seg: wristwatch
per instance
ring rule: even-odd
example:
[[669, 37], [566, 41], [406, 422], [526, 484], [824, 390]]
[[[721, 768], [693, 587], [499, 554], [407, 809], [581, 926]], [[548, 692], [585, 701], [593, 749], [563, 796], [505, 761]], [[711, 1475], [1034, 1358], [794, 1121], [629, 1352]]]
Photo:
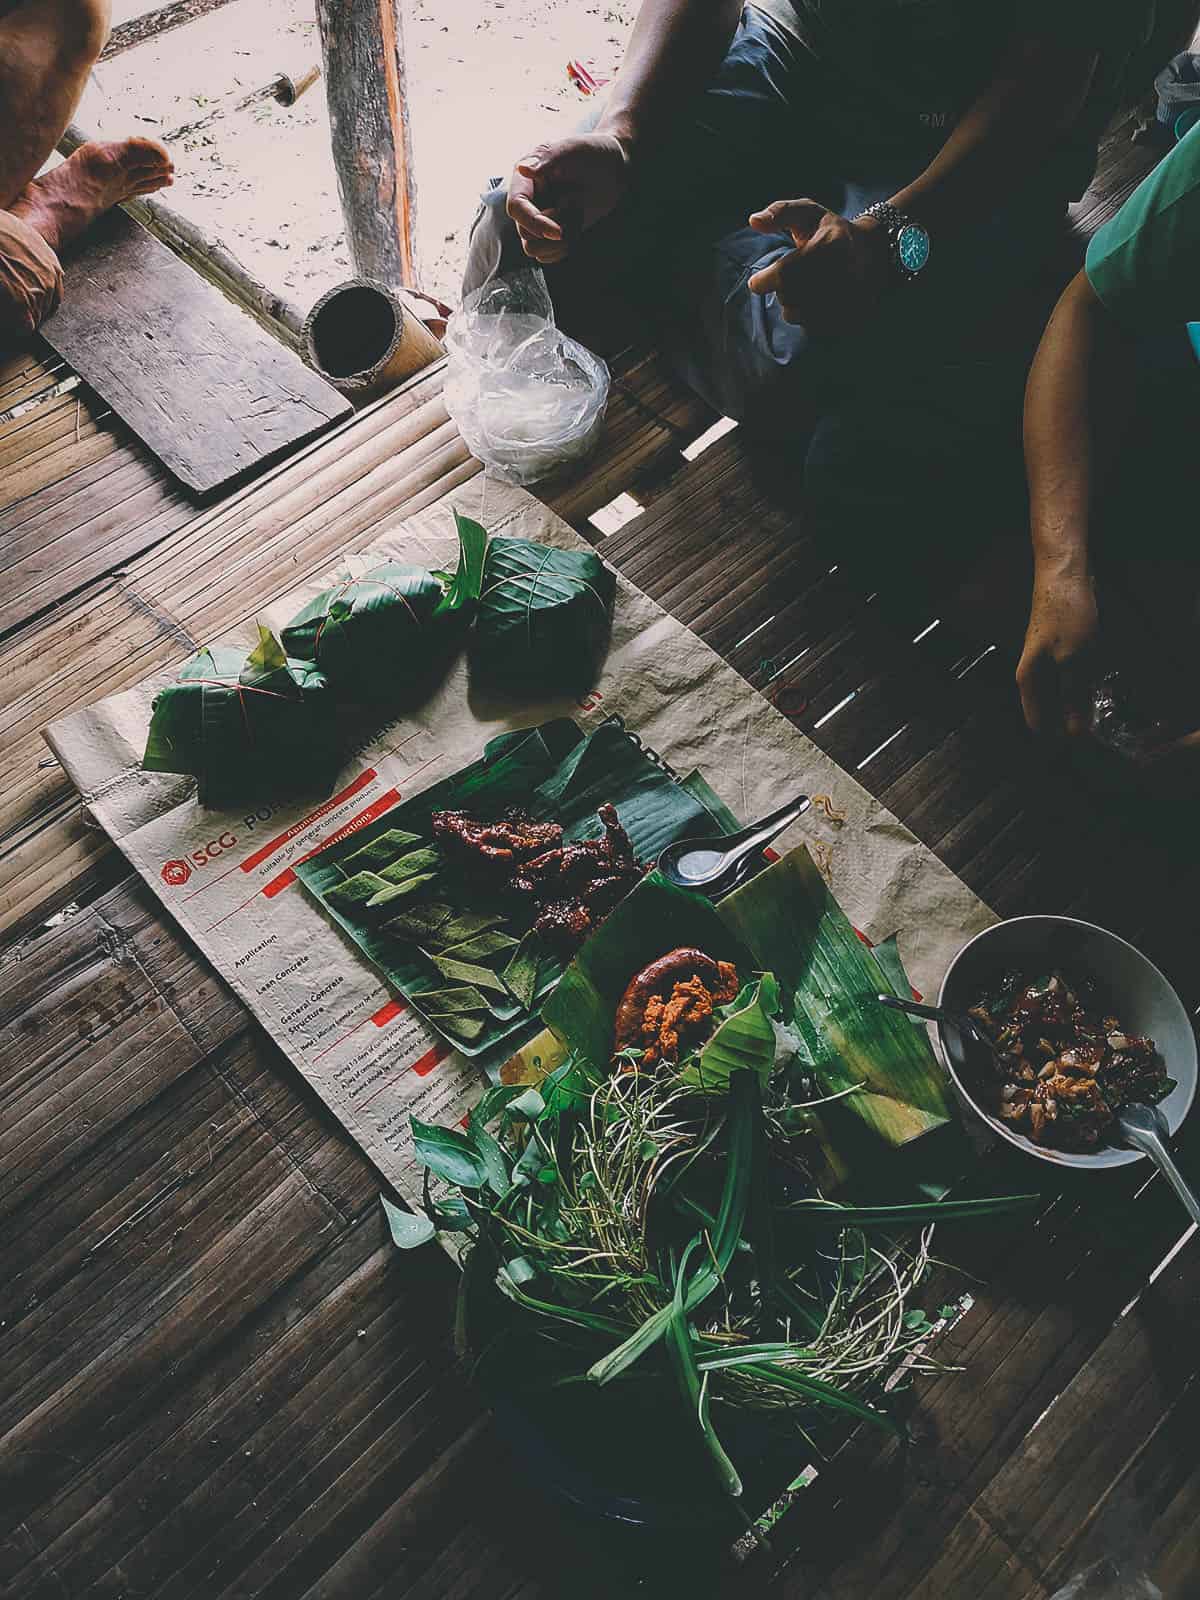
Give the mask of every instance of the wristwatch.
[[912, 281], [923, 271], [929, 260], [931, 245], [929, 233], [924, 227], [886, 202], [878, 202], [866, 208], [860, 215], [877, 217], [884, 225], [888, 234], [891, 263], [894, 271], [902, 281]]

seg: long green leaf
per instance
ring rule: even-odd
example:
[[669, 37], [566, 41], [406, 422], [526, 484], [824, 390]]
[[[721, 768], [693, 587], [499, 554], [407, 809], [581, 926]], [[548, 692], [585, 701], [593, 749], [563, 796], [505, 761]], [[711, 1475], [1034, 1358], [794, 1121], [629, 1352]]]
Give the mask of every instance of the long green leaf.
[[799, 1201], [774, 1210], [777, 1222], [791, 1222], [808, 1229], [836, 1231], [848, 1227], [898, 1229], [906, 1226], [976, 1219], [1033, 1209], [1042, 1204], [1044, 1197], [1036, 1192], [1016, 1195], [962, 1200], [947, 1200], [924, 1204], [906, 1204], [875, 1206], [845, 1206], [822, 1200]]
[[833, 1088], [845, 1087], [847, 1076], [865, 1087], [841, 1102], [846, 1114], [860, 1118], [889, 1144], [900, 1145], [950, 1121], [951, 1115], [944, 1079], [924, 1032], [913, 1028], [907, 1017], [878, 1005], [874, 995], [890, 986], [874, 957], [853, 930], [804, 848], [798, 848], [720, 902], [719, 917], [755, 952], [757, 967], [771, 970], [795, 996], [795, 1022], [813, 1059], [819, 1082], [828, 1067]]
[[[729, 1091], [728, 1143], [725, 1174], [714, 1233], [710, 1241], [711, 1258], [693, 1274], [686, 1291], [685, 1302], [689, 1314], [719, 1287], [741, 1240], [751, 1184], [755, 1113], [761, 1114], [758, 1082], [754, 1072], [735, 1073]], [[589, 1368], [589, 1377], [600, 1386], [610, 1381], [649, 1351], [666, 1332], [673, 1310], [669, 1304], [653, 1314], [619, 1346]]]
[[499, 1286], [509, 1299], [544, 1316], [575, 1325], [593, 1332], [618, 1335], [625, 1330], [623, 1325], [615, 1319], [574, 1307], [568, 1307], [545, 1301], [530, 1295], [509, 1279]]
[[763, 1381], [785, 1388], [818, 1404], [847, 1413], [866, 1421], [902, 1439], [907, 1437], [905, 1428], [888, 1414], [870, 1407], [855, 1397], [822, 1381], [785, 1372], [770, 1364], [764, 1363], [742, 1367], [742, 1371]]
[[459, 563], [439, 611], [453, 611], [468, 607], [473, 609], [480, 597], [488, 540], [487, 533], [479, 523], [463, 515], [455, 508], [454, 517], [460, 546]]
[[499, 1199], [509, 1191], [512, 1181], [509, 1161], [499, 1143], [485, 1128], [483, 1118], [468, 1117], [468, 1137], [479, 1157], [488, 1187]]
[[665, 1343], [678, 1388], [691, 1422], [698, 1431], [719, 1482], [725, 1491], [736, 1498], [743, 1490], [741, 1478], [719, 1439], [710, 1417], [706, 1381], [702, 1379], [698, 1368], [686, 1309], [685, 1284], [689, 1259], [694, 1249], [704, 1243], [697, 1237], [685, 1250], [676, 1272], [670, 1318], [666, 1330]]

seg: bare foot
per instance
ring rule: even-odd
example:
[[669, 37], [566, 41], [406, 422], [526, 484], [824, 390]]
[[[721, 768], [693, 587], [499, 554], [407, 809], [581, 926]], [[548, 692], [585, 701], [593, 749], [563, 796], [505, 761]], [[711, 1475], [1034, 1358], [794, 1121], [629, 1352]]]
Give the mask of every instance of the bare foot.
[[160, 142], [136, 136], [122, 141], [85, 143], [57, 167], [30, 183], [15, 200], [10, 210], [37, 231], [56, 252], [75, 239], [101, 215], [123, 200], [152, 192], [172, 183], [174, 169], [169, 153]]

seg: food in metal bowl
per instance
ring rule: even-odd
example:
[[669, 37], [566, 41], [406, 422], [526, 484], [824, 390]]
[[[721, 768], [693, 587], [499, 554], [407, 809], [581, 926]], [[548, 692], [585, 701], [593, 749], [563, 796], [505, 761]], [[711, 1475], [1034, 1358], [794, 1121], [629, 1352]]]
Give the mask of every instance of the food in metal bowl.
[[1015, 971], [1007, 973], [995, 990], [979, 997], [968, 1013], [985, 1031], [994, 1048], [981, 1099], [993, 1114], [1037, 1143], [1065, 1150], [1086, 1150], [1110, 1142], [1116, 1130], [1116, 1112], [1129, 1103], [1156, 1104], [1174, 1089], [1152, 1038], [1128, 1032], [1092, 979], [1070, 977], [1057, 971], [1041, 975]]

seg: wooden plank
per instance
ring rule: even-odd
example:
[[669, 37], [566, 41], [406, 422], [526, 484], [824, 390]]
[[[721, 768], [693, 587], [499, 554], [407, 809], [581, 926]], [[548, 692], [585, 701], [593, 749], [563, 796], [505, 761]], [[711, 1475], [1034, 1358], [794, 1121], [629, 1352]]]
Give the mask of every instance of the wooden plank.
[[121, 447], [121, 440], [111, 427], [103, 426], [91, 431], [77, 443], [71, 437], [52, 442], [46, 449], [31, 456], [17, 466], [6, 471], [0, 482], [0, 511], [16, 505], [60, 481], [64, 476], [103, 460]]
[[41, 336], [88, 382], [189, 489], [205, 497], [309, 438], [349, 412], [349, 403], [258, 327], [158, 241], [116, 209], [87, 232], [85, 248], [66, 263], [64, 304], [42, 325]]
[[[97, 495], [86, 523], [76, 528], [64, 527], [45, 543], [14, 559], [10, 569], [12, 599], [0, 598], [0, 633], [32, 618], [125, 561], [137, 555], [190, 520], [195, 511], [181, 491], [161, 474], [156, 474], [146, 483], [107, 506], [108, 496]], [[30, 541], [26, 528], [13, 542], [27, 547]]]
[[713, 410], [674, 376], [662, 355], [656, 352], [633, 348], [612, 361], [610, 395], [601, 444], [597, 454], [560, 486], [553, 483], [536, 491], [546, 504], [584, 536], [595, 540], [597, 531], [586, 522], [589, 516], [624, 492], [634, 492], [644, 504], [652, 497], [642, 488], [649, 478], [659, 484], [684, 465], [680, 452], [715, 420]]
[[[163, 243], [206, 281], [210, 282], [237, 308], [249, 314], [273, 339], [298, 355], [300, 348], [299, 333], [304, 319], [296, 306], [256, 278], [219, 239], [211, 237], [198, 225], [154, 196], [132, 196], [121, 203], [121, 212]], [[56, 147], [62, 155], [70, 155], [92, 138], [85, 130], [72, 123], [67, 126]]]
[[[4, 1274], [15, 1295], [6, 1317], [6, 1392], [0, 1403], [7, 1494], [0, 1517], [0, 1574], [22, 1595], [85, 1591], [119, 1559], [122, 1583], [192, 1575], [173, 1592], [215, 1595], [219, 1576], [255, 1563], [277, 1576], [280, 1537], [300, 1551], [352, 1536], [362, 1512], [440, 1459], [475, 1415], [441, 1337], [455, 1275], [437, 1252], [397, 1273], [367, 1163], [331, 1123], [289, 1087], [277, 1057], [198, 956], [158, 920], [143, 889], [128, 884], [40, 939], [0, 973], [0, 1019], [40, 1045], [13, 1092], [36, 1153], [24, 1168], [36, 1188], [9, 1192]], [[41, 1164], [64, 1120], [59, 1081], [73, 1084], [69, 1183]], [[117, 1070], [131, 1048], [147, 1062], [138, 1084], [112, 1111], [113, 1087], [91, 1066], [109, 1058]], [[185, 1031], [186, 1050], [141, 1051], [138, 1040], [155, 1017]]]
[[[69, 467], [54, 481], [12, 503], [0, 512], [0, 538], [5, 539], [5, 550], [13, 536], [28, 529], [33, 549], [39, 538], [52, 538], [57, 531], [65, 531], [85, 521], [94, 494], [112, 495], [108, 505], [117, 503], [124, 488], [140, 487], [153, 478], [165, 478], [163, 470], [147, 453], [127, 439], [123, 449], [89, 466]], [[119, 471], [123, 476], [101, 491], [95, 486]], [[30, 528], [40, 520], [44, 526]], [[60, 516], [64, 527], [58, 530]], [[56, 508], [65, 507], [60, 514]]]
[[82, 433], [96, 430], [95, 411], [109, 411], [101, 405], [95, 408], [85, 405], [84, 398], [74, 392], [53, 397], [29, 412], [6, 423], [0, 423], [0, 474], [64, 438], [79, 437]]
[[[1197, 1472], [1194, 1440], [1185, 1443], [1188, 1422], [1196, 1419], [1198, 1351], [1191, 1334], [1200, 1294], [1200, 1278], [1195, 1251], [1181, 1256], [1143, 1299], [1154, 1301], [1151, 1314], [1122, 1316], [1097, 1352], [1065, 1388], [953, 1530], [910, 1595], [919, 1600], [952, 1593], [964, 1574], [998, 1600], [1017, 1600], [1028, 1593], [1028, 1575], [1040, 1577], [1047, 1594], [1076, 1572], [1107, 1554], [1113, 1542], [1136, 1563], [1156, 1508], [1144, 1501], [1131, 1480], [1141, 1456], [1174, 1440], [1184, 1446], [1173, 1476], [1178, 1485]], [[1125, 1524], [1106, 1531], [1096, 1520], [1114, 1514], [1126, 1490]], [[1122, 1427], [1095, 1427], [1100, 1415], [1122, 1417]]]
[[69, 368], [35, 339], [33, 348], [6, 357], [0, 367], [0, 410], [4, 410], [47, 389], [69, 374]]
[[[954, 1586], [924, 1588], [926, 1570], [936, 1566], [954, 1530], [970, 1529], [996, 1486], [1075, 1381], [1095, 1363], [1105, 1364], [1112, 1329], [1127, 1302], [1153, 1300], [1157, 1291], [1146, 1282], [1186, 1224], [1177, 1204], [1157, 1180], [1139, 1194], [1138, 1178], [1127, 1175], [1096, 1198], [1095, 1182], [1069, 1185], [1065, 1194], [1050, 1199], [1037, 1222], [978, 1233], [964, 1226], [939, 1228], [937, 1252], [983, 1281], [967, 1284], [977, 1301], [971, 1312], [937, 1348], [938, 1358], [962, 1369], [922, 1383], [916, 1440], [908, 1457], [861, 1434], [816, 1484], [795, 1515], [795, 1529], [803, 1525], [806, 1539], [791, 1576], [832, 1592], [904, 1600], [915, 1594], [958, 1594]], [[973, 1182], [975, 1192], [1003, 1192], [1029, 1179], [1029, 1167], [1014, 1156], [987, 1157], [985, 1164], [1000, 1169]], [[1077, 1508], [1107, 1492], [1107, 1462], [1073, 1472], [1070, 1487]], [[1040, 1581], [1051, 1572], [1053, 1551], [1031, 1542], [1022, 1550], [1022, 1576]], [[1121, 1409], [1106, 1402], [1104, 1414], [1115, 1447], [1128, 1438]], [[870, 1508], [865, 1538], [846, 1539], [847, 1521]], [[1094, 1447], [1084, 1428], [1080, 1437], [1084, 1452]], [[1061, 1501], [1069, 1491], [1064, 1480], [1055, 1498]]]

